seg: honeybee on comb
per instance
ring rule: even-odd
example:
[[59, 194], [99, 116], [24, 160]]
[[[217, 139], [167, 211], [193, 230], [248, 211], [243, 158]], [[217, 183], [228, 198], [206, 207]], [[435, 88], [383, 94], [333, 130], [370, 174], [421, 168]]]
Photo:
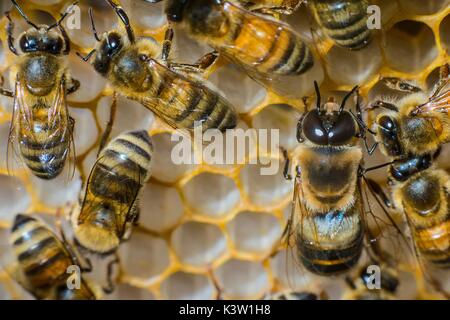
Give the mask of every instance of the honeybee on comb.
[[189, 72], [185, 72], [185, 67], [181, 70], [176, 68], [174, 63], [168, 61], [173, 33], [168, 30], [162, 49], [154, 40], [147, 38], [136, 39], [128, 17], [122, 8], [110, 0], [106, 0], [115, 11], [125, 27], [126, 35], [116, 30], [111, 30], [99, 36], [96, 31], [91, 9], [90, 14], [94, 35], [99, 44], [82, 60], [87, 61], [93, 56], [92, 65], [96, 71], [108, 80], [116, 92], [139, 102], [154, 113], [165, 122], [174, 128], [192, 130], [197, 123], [201, 123], [203, 130], [214, 128], [223, 131], [235, 127], [237, 122], [237, 115], [231, 103], [197, 77], [189, 76]]
[[96, 299], [95, 292], [84, 279], [81, 274], [80, 277], [79, 287], [70, 288], [68, 282], [70, 273], [68, 273], [69, 267], [78, 266], [81, 270], [76, 257], [70, 249], [67, 243], [60, 241], [47, 225], [38, 219], [28, 215], [18, 214], [15, 218], [11, 231], [11, 244], [15, 255], [17, 259], [17, 266], [12, 273], [17, 282], [20, 284], [37, 299], [78, 300], [89, 300]]
[[[69, 116], [66, 100], [67, 95], [76, 91], [79, 86], [79, 82], [71, 77], [69, 73], [66, 58], [70, 51], [70, 41], [62, 24], [63, 19], [68, 16], [72, 6], [65, 12], [57, 22], [49, 26], [45, 25], [36, 25], [29, 19], [15, 0], [11, 0], [14, 6], [31, 28], [22, 34], [19, 39], [20, 52], [14, 45], [13, 32], [14, 24], [8, 13], [6, 15], [9, 20], [7, 29], [9, 50], [19, 57], [12, 72], [15, 76], [15, 87], [14, 92], [2, 89], [0, 93], [14, 98], [13, 116], [11, 122], [8, 150], [8, 167], [11, 166], [12, 157], [18, 153], [33, 174], [42, 179], [52, 179], [59, 175], [63, 169], [67, 159], [72, 151], [74, 120]], [[60, 33], [56, 32], [55, 28], [59, 29]]]

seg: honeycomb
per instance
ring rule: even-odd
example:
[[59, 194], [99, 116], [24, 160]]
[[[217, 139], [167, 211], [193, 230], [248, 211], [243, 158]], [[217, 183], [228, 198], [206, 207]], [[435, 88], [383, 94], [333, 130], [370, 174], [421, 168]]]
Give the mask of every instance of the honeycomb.
[[[280, 237], [289, 214], [293, 185], [282, 177], [282, 159], [278, 156], [266, 160], [279, 162], [280, 170], [276, 175], [262, 176], [259, 171], [263, 164], [231, 165], [176, 165], [168, 160], [175, 142], [171, 141], [172, 130], [160, 122], [152, 113], [135, 102], [119, 97], [112, 137], [126, 130], [146, 128], [154, 140], [154, 161], [152, 177], [142, 193], [140, 222], [129, 240], [121, 245], [119, 254], [121, 258], [118, 285], [114, 293], [101, 297], [107, 299], [213, 299], [217, 297], [216, 285], [221, 289], [221, 296], [226, 299], [261, 299], [269, 293], [290, 289], [325, 291], [331, 299], [349, 298], [349, 292], [341, 277], [325, 278], [314, 276], [297, 268], [289, 257], [288, 250], [280, 245]], [[339, 98], [354, 85], [359, 85], [365, 102], [379, 96], [394, 95], [380, 80], [380, 75], [413, 79], [426, 88], [431, 88], [438, 78], [438, 67], [448, 60], [450, 45], [450, 0], [385, 0], [377, 2], [381, 9], [383, 26], [370, 46], [360, 51], [352, 52], [333, 46], [316, 31], [320, 40], [316, 44], [322, 55], [311, 72], [295, 80], [292, 95], [281, 96], [259, 85], [233, 66], [224, 64], [206, 76], [238, 108], [241, 128], [280, 129], [280, 145], [293, 152], [297, 144], [295, 136], [297, 121], [304, 107], [299, 97], [313, 94], [312, 81], [317, 80], [324, 96], [332, 94]], [[12, 99], [0, 96], [0, 250], [8, 250], [8, 234], [12, 219], [17, 212], [33, 213], [54, 224], [56, 211], [77, 200], [82, 183], [95, 160], [100, 135], [108, 118], [113, 93], [105, 80], [75, 55], [76, 50], [85, 53], [95, 45], [86, 8], [93, 7], [98, 31], [107, 30], [119, 26], [117, 18], [106, 2], [99, 0], [81, 0], [81, 30], [68, 30], [73, 49], [68, 59], [73, 76], [82, 83], [79, 91], [68, 97], [69, 112], [75, 118], [76, 172], [71, 180], [63, 174], [52, 181], [39, 180], [20, 167], [9, 176], [6, 167], [6, 150], [12, 107]], [[163, 3], [149, 4], [143, 1], [121, 0], [120, 3], [129, 15], [136, 34], [162, 40], [167, 23], [163, 13]], [[405, 265], [401, 270], [401, 282], [398, 297], [408, 299], [441, 298], [439, 294], [429, 289], [413, 265]], [[33, 21], [47, 24], [67, 8], [71, 2], [60, 0], [19, 1]], [[179, 62], [192, 63], [211, 49], [192, 40], [184, 32], [175, 30], [174, 47], [171, 58]], [[0, 21], [0, 72], [6, 80], [4, 86], [12, 88], [8, 72], [15, 58], [7, 49], [6, 20], [4, 16]], [[303, 6], [291, 16], [282, 17], [308, 41], [314, 41], [310, 26], [311, 18]], [[0, 299], [31, 299], [3, 270], [0, 274]], [[27, 27], [14, 10], [13, 18], [16, 22], [15, 38]], [[377, 153], [371, 157], [366, 156], [366, 165], [383, 163], [383, 157]], [[439, 165], [448, 169], [450, 150], [444, 149]], [[8, 0], [0, 0], [1, 13], [11, 8]], [[373, 177], [379, 181], [385, 181], [385, 172], [381, 169]], [[449, 289], [450, 281], [442, 280], [442, 284]]]

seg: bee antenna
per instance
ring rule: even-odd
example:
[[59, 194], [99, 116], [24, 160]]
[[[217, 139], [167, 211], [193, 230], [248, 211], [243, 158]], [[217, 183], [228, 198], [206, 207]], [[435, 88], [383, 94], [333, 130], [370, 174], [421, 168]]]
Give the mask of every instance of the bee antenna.
[[90, 20], [93, 33], [96, 40], [96, 41], [100, 42], [100, 39], [97, 33], [94, 19], [93, 14], [93, 10], [91, 6], [88, 11], [89, 13]]
[[17, 0], [11, 0], [12, 3], [19, 13], [29, 25], [33, 26], [35, 29], [39, 29], [39, 27], [31, 21], [28, 17], [24, 12], [16, 1]]
[[47, 32], [48, 31], [56, 27], [60, 26], [62, 22], [69, 14], [73, 13], [73, 9], [78, 3], [78, 1], [75, 2], [67, 8], [65, 12], [63, 13], [58, 21], [47, 28]]
[[133, 30], [132, 30], [130, 22], [128, 16], [124, 10], [119, 6], [111, 0], [105, 0], [115, 11], [118, 16], [121, 20], [125, 27], [129, 41], [133, 44], [135, 42], [135, 38]]
[[349, 98], [358, 88], [358, 86], [355, 86], [351, 91], [346, 94], [346, 95], [343, 99], [339, 110], [339, 114], [344, 110], [345, 106], [346, 103]]
[[317, 81], [314, 81], [314, 86], [316, 94], [317, 101], [316, 104], [316, 108], [319, 113], [321, 106], [321, 96], [319, 88]]

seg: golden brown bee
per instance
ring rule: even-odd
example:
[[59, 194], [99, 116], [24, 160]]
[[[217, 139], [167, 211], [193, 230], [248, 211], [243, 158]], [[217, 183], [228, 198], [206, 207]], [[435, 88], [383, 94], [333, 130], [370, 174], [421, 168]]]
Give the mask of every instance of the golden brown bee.
[[11, 242], [18, 264], [14, 276], [21, 285], [38, 299], [66, 299], [70, 300], [91, 299], [95, 299], [95, 294], [81, 276], [79, 288], [70, 289], [67, 281], [70, 274], [68, 271], [70, 266], [78, 266], [77, 260], [70, 250], [67, 244], [59, 240], [49, 227], [41, 221], [28, 215], [18, 214], [16, 217], [12, 227]]
[[381, 146], [381, 150], [384, 154], [392, 159], [388, 171], [392, 197], [395, 208], [404, 214], [411, 230], [415, 246], [420, 258], [442, 268], [450, 266], [450, 216], [449, 212], [450, 204], [450, 178], [446, 171], [437, 168], [433, 160], [438, 156], [440, 147], [450, 140], [450, 123], [448, 115], [450, 108], [450, 99], [448, 65], [442, 67], [440, 80], [430, 98], [421, 89], [413, 84], [397, 79], [388, 79], [388, 85], [410, 93], [397, 101], [377, 101], [372, 104], [371, 109], [382, 108], [383, 110], [377, 117], [375, 122], [376, 138]]
[[359, 50], [367, 46], [371, 40], [371, 32], [368, 28], [367, 24], [368, 14], [368, 6], [369, 4], [367, 0], [309, 0], [308, 5], [317, 23], [326, 36], [328, 37], [338, 46], [353, 50]]
[[[16, 1], [11, 0], [15, 7], [26, 21], [32, 28], [22, 34], [19, 39], [20, 52], [14, 47], [13, 30], [14, 25], [8, 14], [8, 42], [10, 50], [19, 57], [12, 69], [16, 79], [14, 93], [2, 89], [0, 93], [14, 98], [14, 106], [9, 138], [8, 158], [11, 154], [12, 149], [16, 148], [13, 144], [17, 142], [20, 156], [33, 174], [42, 179], [53, 179], [62, 171], [71, 149], [74, 121], [69, 115], [66, 100], [66, 95], [75, 92], [79, 86], [79, 82], [70, 77], [66, 59], [70, 49], [70, 41], [61, 23], [71, 10], [71, 6], [55, 24], [49, 26], [45, 25], [37, 25], [31, 22], [19, 6]], [[60, 33], [56, 32], [55, 28], [59, 29]]]
[[314, 59], [312, 52], [302, 39], [286, 24], [269, 17], [252, 12], [238, 5], [233, 1], [222, 0], [218, 1], [198, 0], [181, 1], [177, 0], [168, 0], [166, 10], [169, 21], [181, 25], [196, 39], [208, 44], [229, 60], [243, 68], [250, 76], [266, 85], [268, 81], [274, 81], [281, 76], [294, 76], [303, 74], [312, 68]]
[[[320, 94], [316, 81], [317, 107], [304, 113], [298, 123], [297, 138], [300, 143], [298, 151], [293, 203], [292, 212], [286, 229], [287, 241], [293, 233], [295, 239], [297, 253], [302, 263], [307, 270], [320, 275], [327, 275], [343, 273], [355, 265], [361, 255], [365, 234], [364, 207], [359, 174], [363, 158], [362, 148], [357, 144], [361, 138], [365, 140], [365, 130], [361, 118], [361, 110], [357, 101], [357, 115], [344, 109], [346, 102], [352, 93], [356, 91], [356, 87], [344, 97], [340, 106], [332, 98], [322, 106]], [[285, 177], [290, 179], [289, 170], [289, 161], [286, 161]]]
[[150, 175], [152, 152], [153, 147], [147, 131], [132, 131], [121, 134], [111, 141], [100, 153], [91, 171], [87, 181], [85, 194], [80, 207], [72, 213], [71, 219], [75, 240], [78, 245], [94, 253], [105, 255], [115, 252], [121, 241], [131, 229], [131, 225], [136, 222], [138, 215], [138, 195], [143, 186], [148, 180]]
[[[123, 9], [110, 0], [106, 0], [114, 9], [125, 26], [126, 35], [114, 30], [104, 33], [100, 38], [96, 33], [91, 10], [90, 11], [95, 38], [99, 41], [97, 47], [84, 58], [85, 62], [95, 53], [95, 57], [92, 63], [95, 70], [109, 80], [113, 88], [119, 93], [144, 105], [172, 127], [192, 130], [197, 122], [202, 123], [202, 129], [216, 128], [222, 131], [236, 126], [237, 116], [233, 106], [226, 99], [203, 83], [186, 73], [176, 71], [176, 64], [167, 62], [173, 32], [166, 32], [166, 40], [162, 49], [151, 38], [136, 39], [126, 14]], [[161, 55], [161, 59], [157, 58]]]

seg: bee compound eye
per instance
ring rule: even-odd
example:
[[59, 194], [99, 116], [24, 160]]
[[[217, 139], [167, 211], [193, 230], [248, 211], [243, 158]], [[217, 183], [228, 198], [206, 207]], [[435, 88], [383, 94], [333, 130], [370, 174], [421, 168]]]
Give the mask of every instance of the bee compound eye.
[[309, 112], [305, 117], [302, 124], [303, 131], [303, 135], [309, 140], [314, 143], [321, 145], [328, 145], [328, 140], [327, 133], [323, 126], [322, 121], [319, 114], [315, 110]]
[[348, 143], [352, 138], [356, 136], [356, 128], [355, 121], [348, 111], [342, 111], [340, 115], [339, 115], [335, 124], [328, 132], [328, 139], [330, 144], [335, 145], [344, 145]]

